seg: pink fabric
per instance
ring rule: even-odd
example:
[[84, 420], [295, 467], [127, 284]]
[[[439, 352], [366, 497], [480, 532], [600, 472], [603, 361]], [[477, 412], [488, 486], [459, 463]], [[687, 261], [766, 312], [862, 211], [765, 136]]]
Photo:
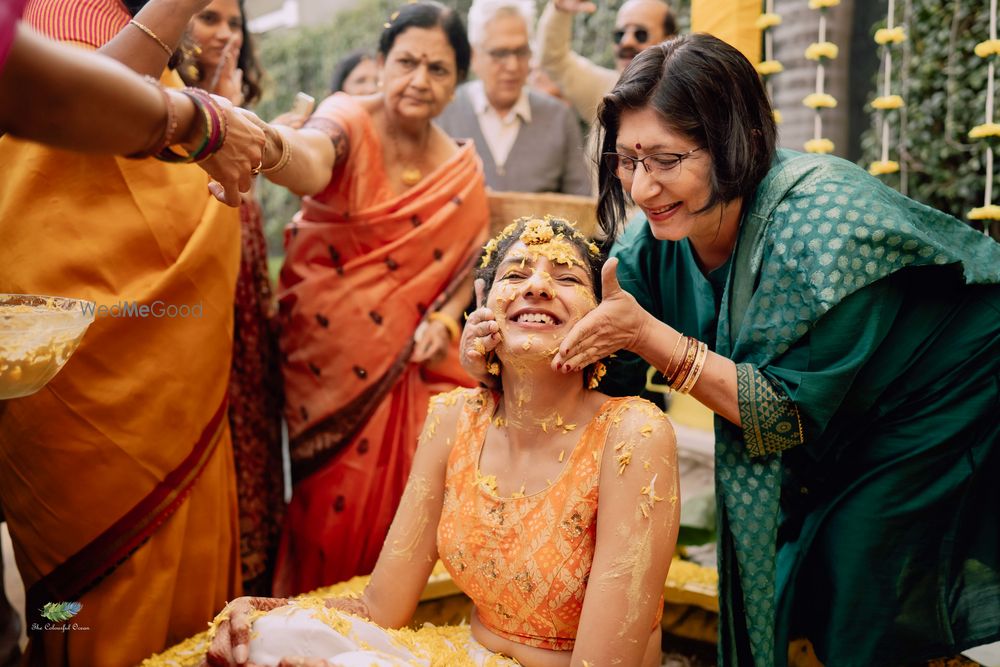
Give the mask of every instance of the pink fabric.
[[2, 70], [10, 51], [16, 32], [18, 22], [23, 12], [27, 0], [3, 0], [0, 4], [0, 72]]

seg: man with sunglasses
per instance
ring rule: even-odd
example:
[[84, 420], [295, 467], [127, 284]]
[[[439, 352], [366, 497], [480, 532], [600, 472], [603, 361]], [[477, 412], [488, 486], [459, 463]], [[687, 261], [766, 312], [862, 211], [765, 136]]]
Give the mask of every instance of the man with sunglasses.
[[585, 122], [592, 123], [595, 119], [597, 106], [604, 95], [612, 89], [622, 71], [638, 53], [677, 34], [676, 20], [668, 4], [662, 0], [627, 0], [618, 11], [615, 28], [611, 36], [615, 43], [616, 69], [611, 69], [600, 66], [570, 50], [573, 16], [579, 13], [593, 13], [597, 6], [592, 2], [581, 0], [552, 0], [544, 10], [537, 27], [541, 66], [557, 84]]
[[532, 52], [530, 38], [535, 16], [534, 0], [475, 0], [468, 12], [469, 40], [473, 49], [472, 68], [478, 79], [458, 88], [454, 100], [436, 120], [437, 124], [453, 138], [472, 138], [483, 163], [487, 186], [497, 191], [550, 192], [584, 195], [591, 195], [591, 184], [583, 152], [583, 138], [576, 116], [566, 105], [546, 94], [531, 90], [526, 86]]

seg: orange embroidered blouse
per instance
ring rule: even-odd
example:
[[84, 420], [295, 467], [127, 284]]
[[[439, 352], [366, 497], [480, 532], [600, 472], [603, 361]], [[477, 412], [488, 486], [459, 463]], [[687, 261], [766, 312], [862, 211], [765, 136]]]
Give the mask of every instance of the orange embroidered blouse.
[[[596, 544], [598, 498], [601, 464], [607, 432], [614, 416], [634, 402], [645, 402], [637, 398], [609, 398], [596, 416], [584, 429], [563, 470], [548, 488], [526, 496], [498, 497], [479, 473], [478, 463], [497, 400], [487, 389], [458, 390], [465, 400], [453, 447], [448, 460], [442, 513], [437, 534], [439, 555], [455, 582], [474, 602], [481, 622], [497, 635], [525, 645], [555, 650], [573, 650]], [[655, 624], [662, 613], [662, 603]]]

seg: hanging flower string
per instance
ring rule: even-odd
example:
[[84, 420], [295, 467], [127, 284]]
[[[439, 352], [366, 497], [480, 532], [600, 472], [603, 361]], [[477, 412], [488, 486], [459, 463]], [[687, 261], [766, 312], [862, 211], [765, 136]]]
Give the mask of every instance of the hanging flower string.
[[[994, 123], [995, 69], [995, 63], [1000, 53], [1000, 41], [997, 37], [997, 0], [990, 0], [990, 30], [989, 39], [978, 44], [975, 48], [976, 55], [987, 60], [987, 87], [985, 117], [985, 122], [972, 128], [969, 133], [970, 139], [985, 140], [985, 158], [986, 168], [984, 205], [971, 210], [967, 215], [970, 220], [981, 221], [1000, 220], [1000, 205], [992, 204], [992, 193], [994, 164], [993, 145], [1000, 137], [1000, 124]], [[984, 223], [984, 232], [988, 233], [988, 224]]]
[[897, 46], [906, 41], [907, 37], [903, 28], [894, 26], [895, 16], [895, 0], [888, 0], [886, 28], [876, 30], [874, 40], [882, 49], [882, 61], [883, 79], [881, 95], [872, 100], [871, 106], [881, 114], [881, 152], [880, 159], [871, 163], [868, 170], [874, 176], [897, 173], [901, 169], [898, 162], [890, 159], [889, 149], [890, 135], [889, 111], [901, 109], [905, 103], [901, 96], [892, 93], [892, 47]]
[[813, 138], [805, 143], [804, 148], [809, 153], [831, 153], [834, 149], [834, 142], [822, 136], [822, 109], [836, 108], [837, 100], [825, 91], [825, 62], [835, 60], [840, 53], [837, 45], [826, 40], [827, 14], [828, 9], [839, 4], [841, 0], [809, 0], [809, 7], [820, 12], [818, 41], [809, 45], [805, 52], [805, 58], [817, 62], [816, 91], [803, 98], [803, 104], [815, 111]]
[[[763, 77], [769, 100], [774, 103], [772, 77], [776, 74], [781, 73], [784, 69], [782, 63], [773, 58], [773, 40], [772, 29], [781, 24], [782, 20], [781, 16], [773, 12], [773, 0], [764, 0], [764, 13], [759, 16], [755, 24], [757, 28], [763, 32], [764, 38], [764, 59], [756, 67], [759, 74]], [[774, 109], [773, 114], [776, 123], [780, 124], [783, 120], [780, 110]]]

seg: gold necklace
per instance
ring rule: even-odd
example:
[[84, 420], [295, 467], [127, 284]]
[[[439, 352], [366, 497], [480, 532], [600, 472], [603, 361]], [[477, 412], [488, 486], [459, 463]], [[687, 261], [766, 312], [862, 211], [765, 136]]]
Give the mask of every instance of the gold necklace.
[[[393, 143], [393, 147], [401, 166], [400, 178], [403, 184], [408, 187], [412, 187], [421, 181], [423, 177], [423, 173], [420, 168], [413, 164], [405, 165], [395, 132], [388, 132]], [[424, 150], [420, 152], [426, 154], [426, 145], [429, 141], [431, 128], [429, 128], [424, 143]]]

